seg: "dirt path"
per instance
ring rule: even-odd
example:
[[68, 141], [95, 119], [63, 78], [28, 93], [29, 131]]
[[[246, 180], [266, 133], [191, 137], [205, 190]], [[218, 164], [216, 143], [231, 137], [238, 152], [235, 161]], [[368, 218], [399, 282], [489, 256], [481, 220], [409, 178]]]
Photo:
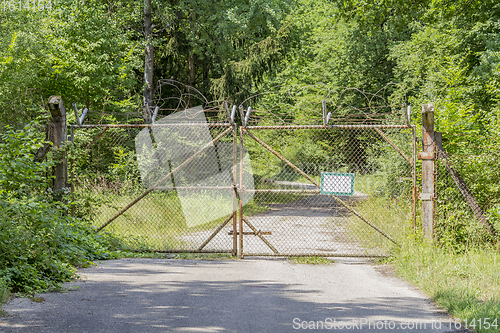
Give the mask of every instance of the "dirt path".
[[68, 292], [36, 295], [46, 300], [40, 303], [18, 298], [3, 307], [12, 316], [0, 319], [0, 332], [34, 333], [157, 332], [200, 332], [285, 333], [321, 327], [348, 332], [450, 332], [448, 317], [433, 306], [427, 298], [401, 280], [381, 273], [365, 259], [339, 259], [332, 265], [301, 265], [278, 259], [268, 260], [256, 259], [211, 261], [162, 259], [124, 259], [104, 262], [95, 267], [78, 270], [83, 280], [67, 284]]

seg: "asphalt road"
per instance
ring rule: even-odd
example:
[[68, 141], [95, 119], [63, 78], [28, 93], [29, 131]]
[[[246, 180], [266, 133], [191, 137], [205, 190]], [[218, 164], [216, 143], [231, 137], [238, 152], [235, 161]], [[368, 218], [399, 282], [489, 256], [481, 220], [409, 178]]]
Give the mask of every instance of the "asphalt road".
[[269, 332], [331, 331], [352, 332], [445, 332], [454, 331], [449, 326], [450, 318], [436, 308], [429, 299], [403, 281], [383, 271], [366, 260], [343, 258], [330, 265], [304, 265], [278, 259], [217, 260], [125, 259], [102, 262], [96, 266], [79, 270], [80, 280], [66, 285], [67, 291], [38, 295], [45, 301], [37, 302], [24, 298], [16, 298], [2, 308], [11, 315], [0, 319], [0, 332], [49, 332], [53, 333], [82, 332]]

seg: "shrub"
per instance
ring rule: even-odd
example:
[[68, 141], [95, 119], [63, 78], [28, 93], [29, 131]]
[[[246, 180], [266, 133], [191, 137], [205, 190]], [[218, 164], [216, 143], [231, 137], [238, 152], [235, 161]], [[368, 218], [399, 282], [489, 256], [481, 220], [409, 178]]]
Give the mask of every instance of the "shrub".
[[37, 133], [36, 126], [32, 124], [19, 131], [7, 127], [5, 133], [0, 136], [0, 289], [24, 292], [29, 293], [57, 288], [61, 282], [71, 279], [76, 274], [75, 266], [89, 260], [109, 258], [108, 250], [114, 239], [109, 235], [96, 234], [88, 221], [71, 217], [66, 214], [70, 203], [56, 201], [50, 188], [51, 178], [47, 177], [55, 163], [53, 156], [40, 163], [34, 163], [33, 158], [35, 150], [42, 146], [41, 133]]

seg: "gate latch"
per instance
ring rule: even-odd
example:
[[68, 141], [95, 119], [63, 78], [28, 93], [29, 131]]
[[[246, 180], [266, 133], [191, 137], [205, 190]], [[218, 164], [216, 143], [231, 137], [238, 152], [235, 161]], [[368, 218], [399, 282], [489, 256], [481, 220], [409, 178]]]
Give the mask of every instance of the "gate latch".
[[420, 193], [419, 198], [422, 201], [431, 201], [435, 199], [436, 197], [434, 193]]
[[433, 160], [435, 159], [434, 154], [433, 152], [419, 152], [417, 156], [418, 159], [421, 160]]

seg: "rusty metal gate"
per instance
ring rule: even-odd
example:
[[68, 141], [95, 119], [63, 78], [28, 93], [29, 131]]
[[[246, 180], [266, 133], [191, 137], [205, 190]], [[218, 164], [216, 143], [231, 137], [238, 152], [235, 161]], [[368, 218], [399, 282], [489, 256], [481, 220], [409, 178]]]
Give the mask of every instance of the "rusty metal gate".
[[[75, 148], [70, 158], [70, 169], [74, 193], [78, 194], [74, 214], [92, 216], [98, 231], [107, 231], [124, 237], [130, 250], [153, 250], [163, 252], [209, 252], [245, 255], [296, 256], [387, 256], [403, 230], [414, 225], [416, 192], [415, 129], [408, 124], [329, 124], [324, 116], [320, 125], [259, 125], [266, 121], [252, 119], [249, 108], [246, 116], [240, 108], [240, 122], [234, 120], [236, 112], [220, 106], [219, 122], [184, 122], [176, 120], [150, 125], [84, 125], [72, 127], [72, 135]], [[349, 179], [346, 193], [329, 192], [326, 179]], [[176, 141], [164, 141], [174, 137]]]
[[[226, 123], [191, 124], [173, 123], [171, 124], [139, 125], [85, 125], [72, 127], [75, 151], [69, 159], [72, 187], [79, 201], [75, 206], [74, 214], [91, 216], [97, 231], [105, 231], [122, 236], [131, 250], [152, 250], [166, 252], [204, 252], [233, 253], [236, 245], [236, 234], [232, 231], [236, 222], [236, 196], [233, 186], [236, 167], [233, 160], [236, 136], [233, 125]], [[154, 164], [163, 153], [157, 141], [154, 149], [146, 152], [136, 145], [139, 138], [149, 136], [148, 130], [162, 131], [156, 137], [166, 134], [183, 138], [191, 137], [197, 128], [205, 128], [211, 139], [192, 149], [186, 149], [180, 154], [167, 158], [161, 168]], [[156, 168], [145, 175], [145, 163], [153, 164]], [[225, 237], [211, 238], [223, 230]], [[149, 152], [151, 158], [143, 160]], [[210, 248], [204, 247], [210, 242]]]
[[[240, 240], [240, 251], [246, 255], [256, 255], [371, 256], [383, 256], [388, 254], [397, 237], [414, 219], [415, 210], [414, 143], [412, 145], [413, 129], [405, 125], [339, 125], [333, 126], [315, 125], [309, 126], [249, 126], [240, 128], [243, 145], [250, 151], [256, 188], [251, 191], [242, 190], [242, 195], [254, 194], [252, 205], [243, 206], [240, 227], [243, 231]], [[322, 194], [322, 176], [326, 174], [351, 176], [354, 183], [350, 195]], [[323, 156], [314, 154], [315, 146], [318, 154], [327, 153]]]

